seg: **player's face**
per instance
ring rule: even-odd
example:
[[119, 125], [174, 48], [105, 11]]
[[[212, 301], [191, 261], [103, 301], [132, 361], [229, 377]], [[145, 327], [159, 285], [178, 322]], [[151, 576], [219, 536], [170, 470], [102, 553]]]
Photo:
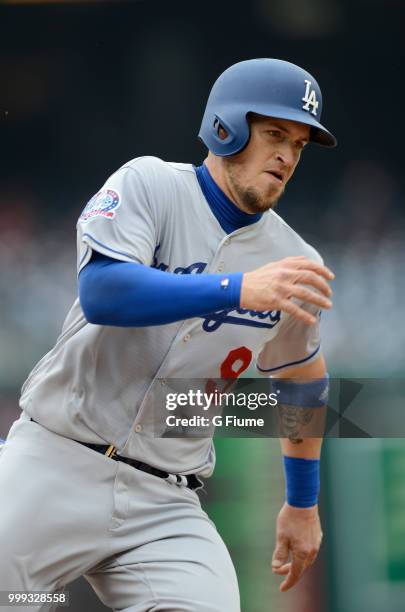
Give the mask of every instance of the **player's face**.
[[251, 115], [250, 125], [251, 133], [248, 145], [238, 154], [228, 157], [224, 157], [225, 180], [234, 200], [247, 212], [253, 213], [262, 212], [274, 207], [283, 192], [297, 165], [304, 147], [309, 142], [310, 128], [304, 124], [287, 120]]

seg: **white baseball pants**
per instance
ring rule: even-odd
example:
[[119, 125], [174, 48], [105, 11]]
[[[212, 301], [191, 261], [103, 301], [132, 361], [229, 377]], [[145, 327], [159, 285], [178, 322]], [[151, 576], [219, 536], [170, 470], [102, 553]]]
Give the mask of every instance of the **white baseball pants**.
[[[186, 487], [175, 485], [104, 456], [69, 439], [56, 434], [31, 421], [24, 415], [13, 424], [0, 456], [0, 591], [17, 590], [59, 592], [80, 576], [85, 577], [103, 603], [114, 610], [124, 612], [240, 612], [238, 585], [233, 565], [228, 552], [215, 527], [201, 507], [198, 495]], [[49, 610], [54, 608], [18, 607], [20, 611]], [[15, 607], [3, 607], [4, 612], [13, 612]]]

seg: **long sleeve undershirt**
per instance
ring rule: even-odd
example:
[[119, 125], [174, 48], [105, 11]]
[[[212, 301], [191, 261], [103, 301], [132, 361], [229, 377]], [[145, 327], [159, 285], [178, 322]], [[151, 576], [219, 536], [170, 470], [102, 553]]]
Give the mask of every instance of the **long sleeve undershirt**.
[[[240, 304], [242, 273], [222, 274], [177, 274], [165, 272], [136, 263], [120, 261], [93, 251], [92, 258], [79, 274], [79, 298], [85, 316], [88, 322], [95, 324], [128, 327], [159, 325], [206, 315], [219, 310], [237, 308]], [[210, 176], [207, 166], [203, 165], [195, 169], [198, 182], [212, 211], [227, 234], [241, 227], [258, 221], [262, 215], [250, 215], [240, 210], [222, 191]]]
[[242, 273], [225, 274], [176, 274], [162, 271], [139, 264], [115, 260], [95, 252], [92, 259], [79, 274], [79, 295], [82, 308], [87, 321], [94, 324], [127, 327], [159, 325], [205, 315], [223, 309], [231, 309], [239, 306]]

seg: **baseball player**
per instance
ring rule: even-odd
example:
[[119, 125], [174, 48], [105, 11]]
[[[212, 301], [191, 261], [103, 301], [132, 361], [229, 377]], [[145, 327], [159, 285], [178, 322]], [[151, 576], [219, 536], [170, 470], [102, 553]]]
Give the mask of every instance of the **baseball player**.
[[[133, 159], [112, 174], [84, 208], [77, 225], [77, 262], [79, 295], [68, 314], [56, 344], [33, 369], [21, 390], [21, 416], [12, 426], [0, 457], [0, 488], [6, 501], [0, 505], [0, 590], [58, 593], [80, 576], [85, 576], [102, 602], [114, 610], [129, 612], [239, 612], [240, 606], [236, 574], [225, 545], [201, 505], [196, 491], [214, 470], [215, 452], [211, 437], [156, 437], [156, 388], [164, 388], [170, 379], [235, 379], [254, 362], [261, 374], [279, 381], [291, 413], [292, 395], [302, 398], [297, 409], [318, 407], [327, 387], [326, 365], [320, 349], [319, 311], [330, 308], [332, 272], [324, 266], [320, 255], [272, 210], [294, 172], [304, 147], [311, 141], [331, 148], [337, 141], [321, 124], [322, 94], [314, 77], [293, 63], [272, 59], [254, 59], [232, 65], [216, 80], [208, 100], [199, 135], [209, 152], [202, 166], [166, 162], [153, 156]], [[286, 481], [286, 500], [277, 519], [273, 571], [283, 577], [281, 591], [290, 589], [316, 557], [322, 537], [318, 513], [320, 438], [305, 437], [304, 424], [281, 438]], [[47, 602], [42, 609], [51, 609], [54, 602]]]

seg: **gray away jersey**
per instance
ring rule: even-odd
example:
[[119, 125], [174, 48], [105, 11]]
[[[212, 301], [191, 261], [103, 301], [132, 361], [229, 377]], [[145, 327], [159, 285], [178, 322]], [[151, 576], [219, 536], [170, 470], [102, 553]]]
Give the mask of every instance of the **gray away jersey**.
[[[120, 454], [140, 460], [171, 473], [211, 475], [215, 461], [215, 453], [211, 438], [154, 438], [156, 387], [173, 378], [220, 378], [245, 369], [255, 361], [259, 372], [266, 376], [283, 367], [316, 359], [319, 353], [319, 325], [307, 326], [284, 313], [247, 311], [240, 309], [218, 311], [207, 316], [159, 326], [128, 328], [93, 325], [85, 320], [80, 304], [77, 298], [65, 320], [62, 331], [55, 345], [34, 368], [23, 386], [20, 406], [33, 418], [52, 431], [83, 442], [116, 445]], [[78, 273], [89, 262], [93, 250], [119, 260], [143, 264], [176, 274], [192, 274], [246, 272], [288, 256], [303, 255], [322, 263], [320, 255], [273, 211], [269, 211], [256, 223], [226, 234], [212, 212], [202, 192], [191, 164], [169, 163], [154, 157], [141, 157], [130, 161], [113, 174], [85, 208], [77, 224]], [[314, 314], [319, 309], [305, 305]]]

